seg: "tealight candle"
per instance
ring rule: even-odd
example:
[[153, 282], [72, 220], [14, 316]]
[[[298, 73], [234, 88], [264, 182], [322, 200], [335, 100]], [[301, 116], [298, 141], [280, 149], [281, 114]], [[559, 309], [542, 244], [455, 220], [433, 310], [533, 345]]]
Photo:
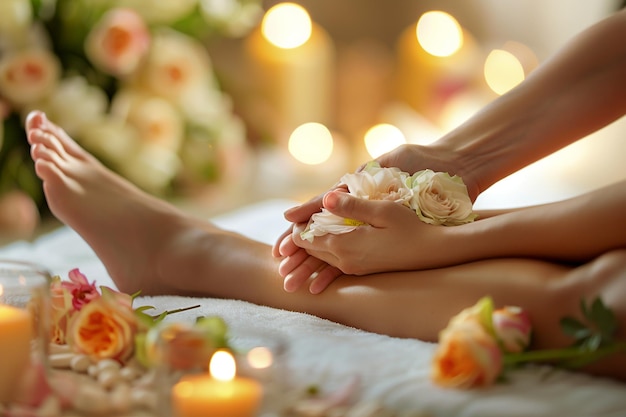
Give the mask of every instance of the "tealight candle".
[[231, 417], [250, 417], [256, 414], [260, 406], [262, 395], [262, 386], [253, 379], [236, 376], [236, 367], [234, 357], [228, 352], [220, 350], [213, 355], [210, 362], [210, 372], [205, 374], [188, 375], [181, 378], [179, 382], [174, 385], [172, 392], [172, 403], [175, 417], [204, 417], [208, 416]]
[[[29, 312], [18, 308], [2, 304], [0, 304], [0, 404], [6, 404], [15, 398], [15, 392], [19, 379], [29, 364], [31, 348], [30, 343], [33, 336], [32, 331], [32, 321]], [[0, 295], [2, 292], [2, 287], [0, 284]]]

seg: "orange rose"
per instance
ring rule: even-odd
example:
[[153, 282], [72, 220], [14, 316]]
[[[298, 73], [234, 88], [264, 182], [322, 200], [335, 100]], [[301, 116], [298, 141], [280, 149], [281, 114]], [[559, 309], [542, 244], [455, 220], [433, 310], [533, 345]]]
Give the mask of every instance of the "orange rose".
[[481, 386], [487, 386], [493, 383], [499, 375], [502, 369], [502, 354], [495, 338], [490, 335], [478, 321], [467, 320], [448, 327], [441, 332], [438, 347], [433, 362], [432, 375], [433, 381], [444, 387], [464, 389]]
[[134, 349], [135, 336], [138, 326], [137, 318], [129, 304], [120, 303], [117, 297], [104, 295], [100, 298], [96, 299], [87, 304], [72, 317], [68, 326], [68, 341], [75, 351], [88, 355], [97, 360], [108, 358], [118, 360], [122, 362], [130, 357]]

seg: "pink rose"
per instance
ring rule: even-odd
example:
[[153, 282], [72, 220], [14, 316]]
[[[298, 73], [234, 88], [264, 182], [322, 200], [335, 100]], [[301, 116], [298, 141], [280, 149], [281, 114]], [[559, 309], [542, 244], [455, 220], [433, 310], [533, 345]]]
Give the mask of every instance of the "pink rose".
[[60, 64], [55, 56], [49, 51], [42, 49], [28, 49], [3, 57], [0, 61], [0, 93], [13, 105], [19, 107], [36, 102], [46, 97], [55, 89], [60, 77]]
[[85, 51], [91, 62], [103, 71], [116, 76], [127, 76], [136, 70], [150, 47], [150, 33], [144, 21], [135, 11], [128, 9], [113, 9], [105, 14], [88, 35], [85, 45]]
[[444, 387], [464, 389], [491, 385], [499, 376], [502, 369], [502, 354], [497, 342], [484, 328], [478, 321], [467, 320], [444, 329], [440, 334], [439, 344], [434, 357], [431, 376], [434, 382]]
[[529, 345], [531, 337], [531, 333], [532, 327], [530, 318], [527, 312], [518, 307], [508, 306], [493, 312], [493, 325], [496, 336], [500, 342], [504, 351], [508, 353], [518, 353], [524, 351]]
[[75, 311], [82, 310], [83, 306], [95, 299], [101, 297], [95, 285], [95, 281], [90, 284], [85, 276], [78, 269], [74, 269], [69, 272], [69, 277], [70, 281], [65, 281], [61, 283], [62, 287], [68, 291], [72, 296], [72, 305]]

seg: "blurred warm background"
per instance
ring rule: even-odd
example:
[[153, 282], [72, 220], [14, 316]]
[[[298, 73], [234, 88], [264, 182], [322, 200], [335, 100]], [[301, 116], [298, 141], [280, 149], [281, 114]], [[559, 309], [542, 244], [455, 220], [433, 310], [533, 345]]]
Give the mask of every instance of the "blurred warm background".
[[[305, 199], [328, 188], [344, 173], [404, 142], [426, 144], [458, 125], [486, 104], [515, 86], [573, 35], [623, 6], [616, 0], [334, 0], [300, 0], [287, 3], [271, 0], [0, 0], [0, 218], [0, 240], [30, 239], [53, 224], [42, 197], [41, 185], [33, 174], [22, 122], [29, 109], [40, 108], [108, 166], [147, 191], [208, 216], [267, 198]], [[477, 206], [499, 207], [538, 203], [567, 197], [625, 178], [626, 125], [624, 117], [611, 126], [499, 182], [479, 198]]]

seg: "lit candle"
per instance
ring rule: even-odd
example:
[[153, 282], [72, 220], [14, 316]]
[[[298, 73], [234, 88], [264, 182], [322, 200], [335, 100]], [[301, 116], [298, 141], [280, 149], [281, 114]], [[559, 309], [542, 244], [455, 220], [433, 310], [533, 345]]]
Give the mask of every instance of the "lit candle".
[[217, 351], [211, 359], [209, 367], [210, 373], [206, 374], [185, 376], [173, 387], [172, 398], [174, 413], [176, 417], [204, 417], [208, 416], [229, 417], [250, 417], [255, 415], [259, 409], [262, 395], [262, 389], [259, 383], [249, 378], [237, 377], [234, 357], [226, 351]]
[[302, 6], [292, 3], [279, 3], [267, 11], [260, 27], [254, 30], [246, 41], [246, 51], [257, 87], [268, 116], [256, 122], [264, 125], [256, 127], [284, 145], [292, 130], [303, 123], [316, 122], [328, 125], [331, 121], [334, 53], [331, 39], [323, 29], [313, 22], [307, 12]]
[[[28, 366], [30, 361], [30, 342], [33, 337], [31, 316], [28, 311], [7, 305], [0, 304], [0, 404], [6, 404], [15, 398], [15, 392], [19, 380], [25, 370]], [[0, 284], [0, 295], [2, 295], [3, 288]]]
[[473, 37], [450, 15], [441, 11], [431, 11], [422, 15], [416, 25], [412, 25], [404, 31], [398, 41], [397, 54], [396, 95], [402, 100], [431, 120], [436, 120], [440, 109], [450, 97], [480, 81], [480, 54]]

